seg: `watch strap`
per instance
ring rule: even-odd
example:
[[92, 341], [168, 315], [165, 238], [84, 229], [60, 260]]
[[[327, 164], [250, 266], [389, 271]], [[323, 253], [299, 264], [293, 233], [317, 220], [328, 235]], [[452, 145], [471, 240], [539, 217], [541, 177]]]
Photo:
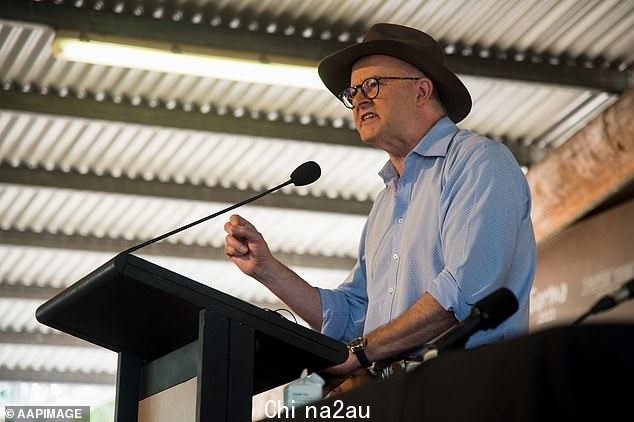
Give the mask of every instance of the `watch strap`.
[[349, 347], [350, 351], [355, 354], [355, 355], [363, 368], [369, 368], [372, 364], [368, 359], [365, 353], [365, 347], [368, 341], [363, 337], [359, 337], [350, 342]]

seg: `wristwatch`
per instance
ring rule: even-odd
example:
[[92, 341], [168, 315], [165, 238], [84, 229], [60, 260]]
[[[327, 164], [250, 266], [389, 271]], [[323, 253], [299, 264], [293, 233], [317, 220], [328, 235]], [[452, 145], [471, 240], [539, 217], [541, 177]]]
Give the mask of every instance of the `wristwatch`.
[[369, 368], [372, 364], [368, 359], [365, 353], [365, 347], [367, 344], [367, 339], [362, 336], [357, 338], [356, 338], [349, 343], [348, 348], [352, 353], [354, 353], [363, 368]]

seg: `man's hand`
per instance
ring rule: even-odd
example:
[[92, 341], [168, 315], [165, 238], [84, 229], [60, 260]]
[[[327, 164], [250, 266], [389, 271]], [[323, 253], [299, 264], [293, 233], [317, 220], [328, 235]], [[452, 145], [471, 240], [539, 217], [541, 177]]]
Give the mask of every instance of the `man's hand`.
[[330, 396], [351, 390], [375, 378], [371, 374], [366, 368], [361, 368], [360, 364], [356, 356], [349, 351], [347, 360], [341, 364], [328, 368], [321, 372], [320, 375], [327, 382], [324, 386], [324, 394]]
[[272, 273], [272, 268], [277, 261], [273, 257], [267, 244], [263, 237], [250, 222], [238, 215], [232, 215], [229, 220], [224, 226], [224, 230], [229, 234], [226, 237], [224, 250], [227, 255], [236, 265], [242, 272], [261, 281]]
[[356, 356], [349, 350], [347, 360], [342, 363], [338, 365], [333, 366], [324, 370], [324, 373], [334, 376], [345, 377], [349, 375], [357, 369], [362, 368]]
[[369, 370], [365, 368], [359, 368], [345, 378], [340, 378], [328, 379], [324, 387], [324, 394], [330, 397], [350, 391], [367, 383], [378, 380], [375, 376], [371, 374]]
[[322, 324], [321, 300], [318, 290], [310, 285], [293, 271], [274, 257], [263, 237], [250, 222], [238, 215], [232, 215], [229, 220], [224, 226], [224, 230], [228, 233], [225, 240], [225, 253], [236, 265], [242, 272], [258, 280], [282, 301], [289, 306], [314, 329], [319, 330]]

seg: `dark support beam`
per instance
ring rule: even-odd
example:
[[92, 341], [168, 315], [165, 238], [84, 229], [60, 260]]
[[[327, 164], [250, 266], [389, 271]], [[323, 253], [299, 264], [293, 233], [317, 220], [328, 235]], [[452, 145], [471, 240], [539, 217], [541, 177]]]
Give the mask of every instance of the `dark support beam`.
[[71, 372], [39, 371], [31, 369], [8, 369], [4, 367], [0, 367], [0, 380], [4, 381], [54, 383], [66, 383], [89, 384], [95, 384], [114, 385], [115, 381], [115, 374], [93, 373]]
[[[7, 0], [0, 8], [0, 17], [22, 21], [45, 24], [53, 27], [87, 33], [143, 39], [159, 42], [196, 45], [212, 48], [239, 50], [257, 54], [265, 60], [267, 56], [283, 56], [315, 63], [328, 54], [350, 44], [358, 34], [359, 28], [350, 34], [351, 41], [341, 43], [335, 39], [324, 40], [317, 36], [306, 38], [298, 34], [287, 36], [279, 31], [269, 34], [262, 29], [270, 22], [261, 22], [261, 29], [254, 32], [243, 27], [235, 29], [222, 25], [214, 26], [209, 24], [211, 16], [206, 9], [195, 11], [185, 11], [181, 20], [175, 21], [167, 10], [161, 18], [152, 17], [149, 7], [139, 16], [132, 14], [130, 7], [120, 13], [105, 9], [97, 10], [91, 9], [92, 2], [85, 2], [85, 6], [75, 7], [72, 1], [57, 5], [50, 2], [36, 2], [21, 0]], [[569, 86], [615, 93], [620, 93], [630, 85], [629, 72], [598, 66], [587, 67], [585, 63], [579, 63], [560, 59], [558, 64], [551, 64], [547, 57], [538, 62], [537, 56], [526, 55], [524, 60], [517, 60], [513, 53], [501, 54], [490, 52], [489, 57], [482, 57], [476, 49], [467, 47], [465, 54], [460, 46], [456, 46], [454, 53], [447, 55], [448, 64], [455, 72], [466, 75]], [[200, 23], [193, 23], [191, 18], [198, 11], [203, 16]], [[315, 28], [315, 34], [328, 28]]]
[[[94, 345], [77, 338], [61, 332], [58, 334], [49, 334], [7, 331], [0, 330], [0, 343], [36, 344], [93, 347]], [[64, 290], [64, 288], [60, 288], [47, 286], [39, 286], [20, 284], [7, 284], [0, 278], [0, 298], [22, 299], [26, 299], [30, 300], [37, 299], [43, 302], [50, 299]], [[275, 310], [287, 319], [297, 322], [299, 317], [294, 315], [283, 302], [276, 299], [272, 302], [263, 302], [249, 301], [249, 303], [260, 308]]]
[[37, 299], [46, 300], [51, 298], [63, 290], [60, 288], [45, 286], [39, 286], [19, 284], [6, 284], [0, 280], [0, 298], [30, 299]]
[[497, 139], [493, 135], [483, 134], [504, 144], [512, 153], [520, 166], [524, 166], [528, 168], [534, 163], [542, 159], [549, 151], [549, 149], [539, 147], [534, 144], [526, 145], [519, 140]]
[[[139, 240], [133, 241], [118, 239], [90, 237], [71, 235], [55, 234], [13, 230], [0, 230], [0, 244], [20, 246], [32, 246], [63, 249], [106, 252], [114, 255], [131, 247], [141, 242]], [[162, 242], [148, 246], [138, 253], [142, 255], [167, 256], [211, 260], [217, 260], [228, 261], [223, 249], [207, 246], [176, 244]], [[348, 270], [352, 268], [355, 262], [353, 258], [319, 256], [313, 255], [299, 255], [276, 251], [275, 256], [287, 265], [314, 268], [343, 269]]]
[[567, 86], [575, 88], [590, 89], [612, 93], [619, 93], [627, 89], [630, 84], [630, 77], [627, 71], [599, 68], [589, 68], [577, 65], [541, 63], [536, 63], [528, 61], [516, 61], [511, 59], [483, 58], [475, 56], [465, 56], [450, 55], [446, 57], [448, 67], [458, 74], [497, 79], [503, 79], [522, 82], [531, 82], [559, 86]]
[[48, 346], [57, 346], [80, 347], [98, 349], [104, 350], [93, 344], [64, 333], [45, 334], [43, 333], [21, 332], [2, 330], [0, 333], [0, 343], [11, 344], [37, 345]]
[[[260, 193], [252, 190], [227, 189], [220, 187], [210, 187], [202, 185], [182, 184], [172, 182], [148, 181], [140, 178], [132, 179], [107, 175], [81, 174], [76, 171], [65, 172], [60, 170], [33, 169], [22, 166], [14, 167], [0, 160], [0, 182], [33, 186], [39, 186], [135, 195], [234, 204]], [[253, 204], [257, 206], [360, 215], [367, 215], [372, 205], [371, 201], [358, 201], [321, 197], [303, 196], [278, 192], [259, 199]]]
[[286, 122], [281, 119], [271, 121], [264, 117], [256, 119], [245, 113], [241, 118], [229, 113], [221, 115], [213, 111], [206, 113], [196, 110], [187, 111], [182, 108], [169, 109], [163, 105], [152, 106], [142, 103], [137, 106], [126, 100], [117, 103], [107, 99], [99, 101], [89, 96], [81, 99], [69, 94], [64, 97], [52, 94], [44, 95], [38, 92], [26, 92], [10, 89], [0, 91], [0, 107], [5, 109], [113, 121], [136, 124], [168, 127], [172, 128], [261, 137], [265, 137], [359, 147], [366, 147], [359, 139], [356, 132], [345, 127], [337, 128], [329, 124], [321, 126], [315, 123], [303, 124], [296, 119], [291, 122]]
[[[298, 122], [269, 121], [263, 118], [253, 119], [247, 115], [239, 117], [179, 109], [170, 110], [162, 106], [152, 107], [145, 104], [133, 105], [128, 102], [115, 103], [109, 100], [98, 101], [93, 98], [87, 97], [80, 99], [69, 94], [63, 97], [52, 94], [43, 95], [37, 92], [25, 92], [16, 89], [0, 90], [0, 108], [11, 110], [90, 119], [106, 120], [126, 123], [156, 126], [159, 121], [161, 126], [178, 129], [197, 130], [241, 135], [314, 142], [324, 144], [369, 148], [367, 144], [360, 141], [356, 132], [345, 128], [336, 128], [330, 125], [322, 126], [313, 123], [305, 125]], [[337, 199], [311, 198], [301, 197], [301, 199], [285, 199], [280, 207], [298, 208], [367, 215], [371, 205], [370, 201], [354, 203]], [[541, 158], [545, 151], [535, 146], [524, 146], [519, 141], [505, 140], [504, 143], [509, 147], [521, 166], [528, 166]], [[214, 195], [228, 196], [211, 188], [201, 188]], [[266, 198], [270, 205], [275, 207], [275, 201]], [[97, 182], [103, 186], [111, 182]]]
[[[27, 332], [20, 332], [9, 330], [0, 330], [0, 343], [15, 344], [61, 346], [80, 347], [91, 347], [96, 348], [98, 346], [63, 332], [47, 333]], [[50, 299], [64, 290], [63, 288], [48, 287], [42, 286], [11, 285], [5, 284], [0, 279], [0, 298], [25, 299], [39, 299], [43, 302]], [[260, 308], [275, 311], [283, 317], [289, 320], [303, 325], [308, 326], [306, 322], [302, 320], [289, 309], [286, 304], [277, 299], [272, 302], [263, 302], [249, 301], [249, 303]]]
[[206, 48], [240, 50], [266, 55], [294, 57], [317, 62], [326, 55], [346, 45], [335, 40], [323, 40], [319, 38], [304, 38], [299, 34], [288, 36], [279, 32], [271, 34], [261, 31], [251, 31], [244, 28], [234, 29], [222, 24], [217, 26], [209, 25], [209, 15], [198, 24], [192, 23], [191, 18], [186, 16], [180, 21], [173, 20], [168, 12], [161, 18], [152, 17], [153, 11], [148, 4], [141, 16], [134, 15], [129, 8], [121, 13], [116, 13], [111, 10], [96, 10], [90, 7], [93, 2], [86, 1], [82, 7], [73, 6], [74, 1], [68, 1], [63, 4], [55, 4], [46, 1], [38, 2], [26, 0], [3, 0], [4, 6], [0, 6], [0, 17], [22, 21], [45, 24], [57, 29], [71, 30], [89, 34], [96, 34], [149, 40], [174, 44], [198, 45]]

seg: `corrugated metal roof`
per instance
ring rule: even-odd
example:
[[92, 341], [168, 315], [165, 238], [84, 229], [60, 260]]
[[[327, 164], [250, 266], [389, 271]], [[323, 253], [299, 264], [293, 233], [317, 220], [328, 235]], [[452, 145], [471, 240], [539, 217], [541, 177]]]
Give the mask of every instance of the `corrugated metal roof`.
[[4, 344], [0, 348], [0, 358], [1, 366], [10, 369], [28, 369], [46, 372], [70, 372], [115, 374], [117, 366], [117, 354], [104, 349], [57, 346], [11, 345]]
[[[97, 413], [103, 415], [103, 409], [108, 403], [113, 401], [115, 397], [115, 389], [114, 385], [65, 384], [59, 383], [53, 383], [47, 384], [39, 382], [25, 382], [17, 384], [0, 381], [0, 390], [3, 394], [3, 399], [5, 403], [19, 403], [23, 405], [41, 406], [42, 404], [67, 406], [71, 397], [74, 406], [91, 406], [93, 413], [93, 418], [97, 418]], [[4, 416], [0, 410], [0, 417]]]
[[[28, 90], [36, 86], [45, 92], [54, 89], [66, 95], [86, 96], [88, 91], [98, 98], [108, 97], [117, 102], [127, 97], [131, 101], [160, 101], [168, 108], [182, 103], [197, 108], [211, 104], [218, 109], [228, 108], [235, 114], [253, 113], [274, 116], [309, 116], [313, 119], [327, 119], [338, 125], [350, 125], [350, 113], [328, 92], [239, 82], [215, 80], [207, 78], [126, 69], [64, 61], [43, 53], [42, 48], [49, 49], [54, 32], [46, 26], [21, 24], [9, 21], [0, 21], [0, 53], [16, 60], [0, 68], [0, 80], [13, 82]], [[536, 144], [543, 148], [563, 142], [568, 131], [554, 130], [571, 126], [568, 116], [590, 101], [597, 110], [602, 110], [614, 101], [615, 96], [593, 91], [463, 76], [463, 80], [474, 98], [474, 107], [471, 114], [459, 125], [499, 139], [521, 140], [526, 145]], [[584, 122], [588, 120], [585, 115], [578, 115]], [[41, 40], [37, 42], [28, 42], [32, 39]]]
[[38, 300], [0, 298], [0, 326], [0, 330], [4, 331], [23, 332], [33, 333], [37, 332], [42, 333], [49, 333], [57, 331], [36, 321], [35, 316], [35, 310], [44, 301]]
[[252, 137], [129, 124], [115, 122], [7, 111], [0, 110], [0, 158], [16, 166], [23, 164], [33, 168], [58, 169], [65, 171], [76, 170], [83, 174], [110, 175], [200, 185], [262, 190], [286, 181], [291, 171], [302, 162], [315, 159], [322, 168], [322, 177], [314, 184], [301, 188], [286, 188], [286, 193], [292, 189], [299, 194], [361, 200], [373, 199], [384, 184], [377, 174], [388, 157], [379, 150], [257, 137]]
[[[35, 247], [9, 246], [0, 245], [0, 285], [35, 287], [52, 287], [61, 289], [71, 285], [109, 260], [113, 258], [114, 254], [76, 250]], [[228, 260], [220, 261], [145, 255], [140, 251], [138, 255], [148, 260], [213, 288], [258, 305], [279, 305], [280, 301], [261, 285], [243, 274]], [[22, 300], [15, 302], [11, 299], [0, 299], [0, 329], [7, 329], [48, 332], [49, 328], [38, 323], [35, 319], [35, 309], [44, 300]], [[330, 288], [335, 287], [347, 274], [347, 270], [309, 268], [298, 266], [292, 266], [295, 271], [316, 286]]]
[[[634, 58], [634, 53], [631, 49], [634, 5], [630, 0], [516, 0], [510, 1], [488, 0], [454, 0], [450, 1], [436, 0], [410, 1], [356, 0], [342, 2], [338, 0], [308, 1], [301, 2], [244, 0], [230, 1], [194, 0], [162, 1], [158, 4], [146, 3], [143, 13], [152, 13], [158, 8], [171, 9], [173, 14], [179, 10], [189, 10], [186, 6], [205, 12], [203, 23], [296, 35], [347, 40], [362, 35], [363, 30], [377, 22], [390, 22], [416, 27], [445, 42], [474, 46], [493, 47], [540, 53], [565, 54], [573, 57], [582, 56], [592, 60], [600, 57], [631, 63]], [[251, 12], [248, 18], [239, 19], [247, 11]], [[350, 28], [357, 28], [354, 33], [350, 34]], [[214, 13], [206, 13], [209, 8]]]
[[[2, 230], [10, 230], [44, 232], [55, 234], [73, 235], [141, 241], [150, 239], [185, 224], [202, 218], [225, 207], [229, 204], [210, 204], [201, 202], [140, 197], [126, 195], [4, 184], [0, 184], [0, 209]], [[273, 210], [262, 207], [245, 206], [239, 212], [267, 235], [267, 242], [273, 251], [330, 256], [355, 256], [359, 237], [365, 221], [362, 216], [358, 216], [278, 209]], [[223, 247], [226, 234], [223, 228], [226, 217], [210, 223], [199, 225], [165, 240], [165, 242]], [[302, 233], [293, 237], [292, 233]]]

